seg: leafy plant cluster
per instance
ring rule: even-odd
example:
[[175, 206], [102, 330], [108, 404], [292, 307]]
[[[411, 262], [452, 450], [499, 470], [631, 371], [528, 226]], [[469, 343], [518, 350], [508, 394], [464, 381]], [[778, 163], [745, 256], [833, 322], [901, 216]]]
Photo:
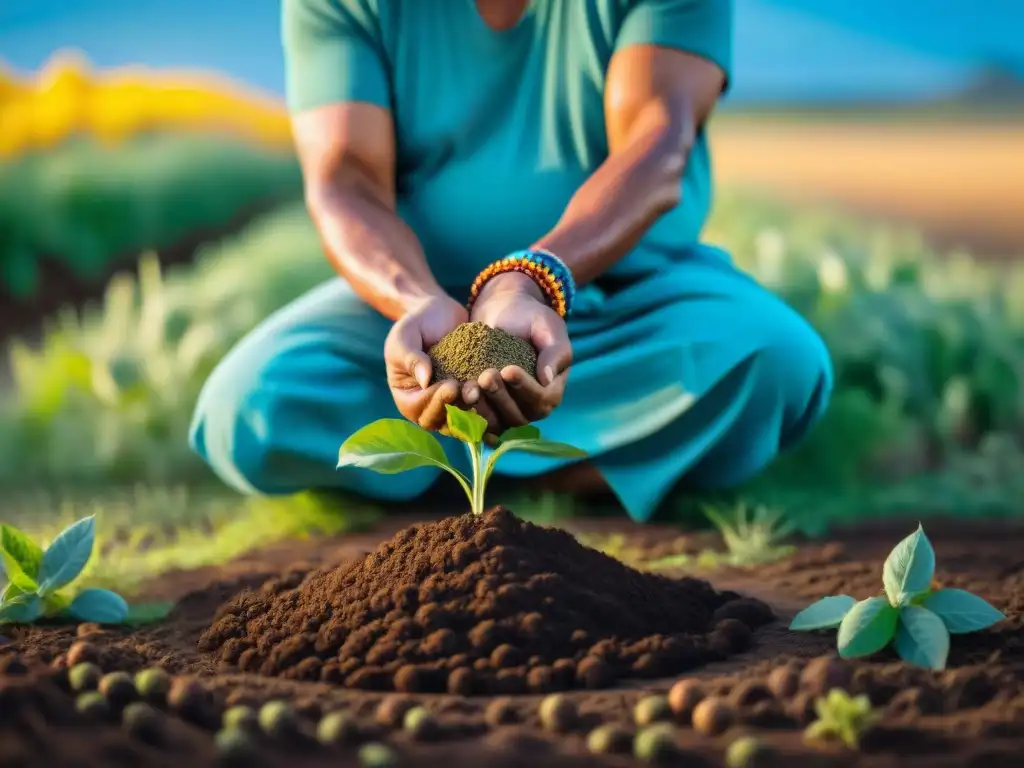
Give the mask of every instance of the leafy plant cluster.
[[813, 743], [838, 741], [850, 749], [858, 750], [862, 734], [873, 725], [881, 720], [881, 713], [873, 709], [868, 695], [851, 696], [843, 689], [833, 689], [827, 695], [816, 700], [814, 704], [814, 708], [817, 719], [806, 728], [804, 734], [805, 741]]
[[[708, 238], [734, 254], [736, 262], [792, 304], [824, 335], [836, 370], [836, 387], [826, 419], [796, 450], [775, 464], [749, 491], [761, 500], [787, 489], [824, 489], [845, 500], [877, 482], [921, 476], [938, 462], [945, 474], [906, 490], [893, 490], [881, 502], [888, 509], [922, 508], [922, 496], [955, 509], [1004, 510], [1022, 487], [1024, 455], [1016, 438], [1024, 421], [1021, 367], [1024, 360], [1024, 268], [1007, 263], [995, 273], [965, 258], [943, 259], [910, 231], [866, 227], [854, 219], [783, 207], [727, 192], [719, 197]], [[18, 346], [14, 356], [16, 397], [0, 397], [0, 450], [7, 459], [0, 470], [0, 484], [7, 488], [44, 483], [200, 482], [211, 477], [185, 447], [192, 402], [214, 362], [263, 317], [332, 275], [306, 213], [297, 205], [267, 216], [229, 243], [211, 250], [196, 267], [179, 269], [162, 281], [153, 262], [145, 261], [139, 281], [114, 281], [102, 311], [85, 313], [82, 319], [64, 317], [46, 333], [40, 353]], [[998, 451], [998, 471], [992, 461], [971, 461], [978, 451]], [[102, 217], [82, 214], [75, 220], [99, 228]]]
[[7, 582], [0, 595], [0, 623], [29, 624], [41, 618], [68, 618], [82, 621], [115, 624], [126, 621], [130, 608], [121, 596], [109, 590], [92, 588], [79, 591], [73, 598], [64, 590], [81, 574], [92, 554], [95, 536], [95, 519], [90, 515], [67, 527], [44, 550], [21, 531], [7, 524], [0, 525], [0, 559]]
[[488, 454], [485, 440], [487, 421], [474, 411], [467, 411], [446, 404], [448, 433], [467, 445], [470, 457], [471, 475], [467, 476], [450, 462], [441, 443], [434, 435], [404, 419], [380, 419], [362, 428], [345, 440], [339, 451], [338, 468], [352, 467], [368, 469], [383, 474], [395, 474], [423, 467], [433, 467], [443, 470], [453, 476], [466, 493], [473, 514], [482, 514], [485, 509], [485, 491], [499, 457], [515, 451], [554, 458], [581, 459], [586, 457], [586, 453], [568, 444], [542, 439], [539, 428], [531, 425], [511, 428], [500, 436], [496, 447]]
[[849, 658], [869, 656], [891, 644], [902, 659], [917, 666], [938, 670], [945, 668], [950, 647], [950, 635], [968, 633], [988, 628], [1005, 618], [1003, 614], [981, 598], [961, 589], [934, 588], [935, 553], [920, 524], [918, 529], [899, 543], [886, 559], [883, 569], [884, 597], [873, 597], [859, 602], [847, 595], [826, 597], [801, 612], [793, 619], [790, 628], [796, 632], [838, 628], [837, 644], [840, 657]]
[[28, 302], [42, 287], [44, 258], [56, 262], [82, 281], [93, 281], [116, 259], [146, 248], [171, 247], [201, 229], [223, 226], [250, 207], [297, 199], [302, 194], [297, 162], [287, 154], [268, 152], [227, 137], [154, 133], [111, 146], [88, 140], [76, 140], [42, 153], [29, 154], [6, 161], [0, 179], [0, 294], [5, 301]]

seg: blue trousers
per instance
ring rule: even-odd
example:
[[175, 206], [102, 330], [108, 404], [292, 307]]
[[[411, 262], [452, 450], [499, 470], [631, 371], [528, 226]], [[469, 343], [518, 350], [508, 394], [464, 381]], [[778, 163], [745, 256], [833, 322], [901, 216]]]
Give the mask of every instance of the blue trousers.
[[[545, 437], [582, 447], [635, 521], [646, 521], [677, 480], [699, 489], [724, 489], [749, 480], [808, 431], [825, 410], [832, 387], [832, 365], [821, 338], [795, 311], [734, 266], [724, 253], [708, 246], [695, 246], [684, 261], [612, 293], [591, 285], [581, 288], [569, 326], [575, 356], [562, 405], [539, 425]], [[391, 477], [359, 469], [335, 470], [339, 445], [356, 430], [375, 419], [398, 416], [386, 384], [382, 350], [390, 322], [358, 299], [344, 281], [335, 278], [264, 320], [223, 359], [201, 391], [190, 435], [192, 447], [226, 483], [246, 493], [286, 494], [309, 489], [342, 489], [382, 501], [406, 501], [421, 495], [438, 478], [439, 469], [419, 469]], [[499, 460], [497, 474], [525, 477], [563, 467], [565, 460], [514, 454]], [[465, 445], [443, 438], [448, 456], [460, 469], [469, 470]]]

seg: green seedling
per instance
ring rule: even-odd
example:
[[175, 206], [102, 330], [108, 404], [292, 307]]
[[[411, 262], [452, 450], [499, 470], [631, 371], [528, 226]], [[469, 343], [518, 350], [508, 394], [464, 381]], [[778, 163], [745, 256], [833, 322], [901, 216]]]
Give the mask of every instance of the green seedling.
[[485, 445], [487, 421], [474, 411], [466, 411], [447, 404], [447, 429], [451, 436], [467, 444], [471, 457], [472, 477], [468, 478], [450, 463], [440, 442], [429, 432], [404, 419], [381, 419], [362, 428], [345, 441], [339, 452], [338, 468], [349, 467], [365, 468], [383, 474], [395, 474], [423, 467], [439, 468], [454, 476], [468, 496], [473, 514], [482, 514], [485, 508], [485, 489], [499, 458], [504, 454], [516, 451], [553, 458], [583, 459], [587, 456], [585, 452], [570, 445], [542, 439], [539, 429], [531, 425], [511, 428], [499, 437], [497, 446], [492, 449]]
[[985, 629], [1004, 619], [1005, 615], [981, 598], [961, 589], [933, 589], [935, 553], [920, 524], [917, 530], [898, 544], [887, 557], [883, 569], [884, 596], [874, 597], [858, 602], [852, 597], [844, 595], [826, 597], [800, 612], [791, 623], [790, 630], [811, 631], [838, 627], [837, 645], [840, 656], [847, 658], [867, 656], [880, 651], [892, 642], [899, 656], [913, 665], [936, 670], [945, 669], [950, 645], [950, 635], [968, 633]]
[[865, 695], [852, 697], [843, 689], [833, 689], [827, 696], [817, 699], [814, 706], [818, 719], [807, 727], [804, 733], [804, 738], [806, 742], [839, 741], [851, 749], [858, 749], [862, 733], [880, 719], [880, 714], [872, 709], [869, 698]]
[[63, 590], [80, 575], [92, 555], [95, 536], [95, 516], [88, 516], [70, 525], [57, 536], [45, 551], [23, 532], [7, 524], [0, 525], [0, 562], [8, 582], [0, 594], [0, 623], [30, 624], [41, 618], [67, 618], [80, 621], [113, 624], [123, 623], [129, 616], [129, 604], [119, 595], [106, 589], [84, 589], [71, 598]]

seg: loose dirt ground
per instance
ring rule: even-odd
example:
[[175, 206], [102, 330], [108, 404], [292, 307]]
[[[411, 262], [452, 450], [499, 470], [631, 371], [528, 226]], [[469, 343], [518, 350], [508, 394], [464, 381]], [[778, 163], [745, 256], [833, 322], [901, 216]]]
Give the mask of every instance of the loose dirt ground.
[[[636, 765], [630, 755], [588, 755], [585, 749], [586, 731], [600, 723], [618, 723], [633, 732], [632, 705], [647, 692], [665, 692], [678, 677], [641, 681], [625, 680], [606, 690], [569, 691], [566, 695], [579, 706], [580, 720], [565, 734], [553, 734], [538, 726], [536, 695], [509, 696], [508, 723], [488, 723], [493, 696], [411, 695], [436, 715], [442, 729], [435, 739], [421, 743], [377, 719], [378, 706], [394, 694], [347, 690], [333, 685], [233, 673], [197, 650], [198, 637], [213, 623], [216, 612], [242, 590], [288, 574], [361, 558], [413, 520], [393, 518], [370, 534], [283, 544], [221, 568], [167, 575], [148, 587], [143, 597], [181, 599], [172, 615], [162, 624], [139, 630], [107, 630], [94, 626], [8, 629], [0, 648], [0, 764], [7, 766], [216, 765], [212, 728], [224, 706], [241, 703], [257, 705], [273, 697], [291, 700], [311, 725], [322, 712], [345, 709], [359, 721], [362, 739], [386, 740], [408, 766], [511, 766]], [[723, 733], [697, 733], [685, 715], [678, 717], [677, 751], [667, 765], [721, 766], [724, 749], [740, 733], [756, 733], [776, 749], [775, 757], [757, 765], [976, 766], [1017, 766], [1024, 743], [1024, 526], [935, 522], [925, 525], [937, 552], [939, 583], [973, 590], [1005, 612], [1009, 619], [989, 631], [954, 638], [948, 671], [937, 673], [910, 668], [888, 655], [852, 663], [833, 658], [833, 634], [793, 634], [785, 629], [791, 616], [807, 603], [827, 594], [848, 593], [860, 599], [880, 593], [881, 565], [890, 548], [914, 527], [905, 523], [874, 526], [838, 534], [830, 543], [805, 543], [788, 559], [753, 569], [720, 569], [705, 575], [719, 591], [732, 590], [770, 603], [779, 620], [757, 629], [747, 652], [685, 673], [710, 696], [718, 696], [729, 715]], [[115, 720], [107, 723], [74, 713], [61, 670], [66, 650], [78, 640], [106, 671], [160, 664], [172, 672], [190, 671], [211, 696], [171, 707], [155, 732], [142, 738], [125, 734]], [[884, 721], [865, 735], [860, 752], [803, 745], [800, 729], [811, 719], [813, 698], [833, 686], [867, 694], [886, 714]], [[671, 528], [640, 528], [605, 519], [572, 524], [586, 541], [623, 533], [630, 551], [657, 554], [699, 550], [709, 543], [708, 536], [688, 537]], [[266, 743], [246, 765], [331, 766], [355, 754], [355, 747], [326, 749], [300, 735]]]
[[718, 185], [750, 188], [798, 203], [831, 203], [867, 216], [920, 226], [935, 244], [946, 247], [966, 246], [982, 255], [1015, 256], [1024, 253], [1024, 128], [1020, 122], [986, 122], [894, 119], [882, 121], [804, 120], [780, 118], [728, 116], [716, 121], [711, 130], [714, 170]]

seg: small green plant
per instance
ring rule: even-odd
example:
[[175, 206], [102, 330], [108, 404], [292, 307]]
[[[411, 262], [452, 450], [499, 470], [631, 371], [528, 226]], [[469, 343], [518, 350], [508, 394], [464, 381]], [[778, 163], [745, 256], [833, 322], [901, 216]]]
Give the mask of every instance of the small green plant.
[[852, 697], [843, 689], [833, 689], [824, 697], [817, 699], [814, 706], [818, 719], [807, 727], [804, 733], [805, 742], [814, 742], [838, 740], [850, 749], [858, 749], [862, 733], [880, 719], [880, 713], [873, 710], [869, 698], [865, 695]]
[[88, 516], [72, 524], [59, 533], [45, 551], [23, 532], [7, 524], [0, 525], [0, 562], [8, 582], [0, 594], [0, 624], [11, 623], [29, 624], [41, 618], [69, 618], [81, 621], [114, 624], [123, 623], [129, 616], [129, 604], [119, 595], [106, 589], [84, 589], [71, 599], [63, 590], [79, 576], [92, 555], [95, 536], [95, 516]]
[[938, 670], [945, 669], [952, 634], [963, 634], [985, 629], [1004, 619], [1005, 615], [981, 598], [961, 589], [933, 589], [935, 553], [920, 524], [917, 530], [898, 544], [887, 557], [883, 569], [884, 596], [874, 597], [858, 602], [854, 598], [844, 595], [826, 597], [800, 612], [789, 626], [793, 631], [811, 631], [838, 627], [837, 645], [840, 656], [847, 658], [866, 656], [880, 651], [892, 641], [901, 659], [917, 666]]
[[581, 459], [587, 456], [585, 452], [570, 445], [542, 439], [539, 429], [531, 425], [515, 427], [504, 432], [488, 456], [485, 444], [487, 421], [474, 411], [467, 411], [447, 405], [447, 427], [451, 436], [467, 444], [469, 448], [473, 475], [470, 479], [450, 464], [441, 444], [431, 433], [404, 419], [380, 419], [362, 428], [347, 439], [340, 448], [338, 467], [360, 467], [384, 474], [395, 474], [422, 467], [436, 467], [446, 471], [457, 479], [469, 499], [473, 514], [482, 514], [485, 508], [485, 489], [499, 458], [504, 454], [516, 451], [555, 458]]

